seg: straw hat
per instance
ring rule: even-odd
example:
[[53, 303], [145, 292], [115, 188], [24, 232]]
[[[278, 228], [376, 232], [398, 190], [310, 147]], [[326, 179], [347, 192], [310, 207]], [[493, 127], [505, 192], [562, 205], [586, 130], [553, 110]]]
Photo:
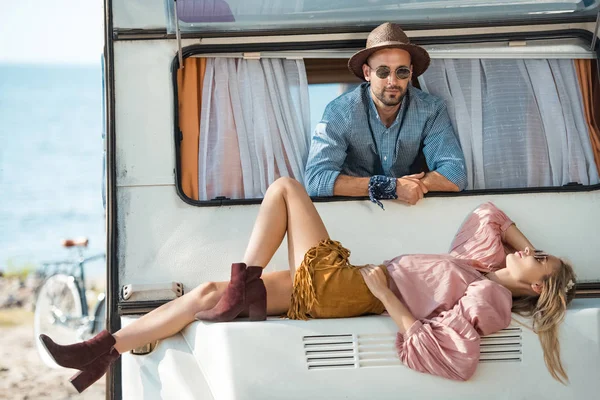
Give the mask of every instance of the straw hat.
[[348, 61], [348, 69], [361, 79], [365, 81], [362, 67], [366, 62], [369, 56], [377, 51], [388, 48], [398, 48], [409, 52], [411, 56], [411, 62], [413, 66], [413, 76], [416, 77], [424, 73], [430, 63], [430, 58], [428, 52], [420, 46], [411, 44], [407, 36], [399, 25], [387, 22], [374, 29], [369, 35], [367, 39], [366, 48], [354, 54]]

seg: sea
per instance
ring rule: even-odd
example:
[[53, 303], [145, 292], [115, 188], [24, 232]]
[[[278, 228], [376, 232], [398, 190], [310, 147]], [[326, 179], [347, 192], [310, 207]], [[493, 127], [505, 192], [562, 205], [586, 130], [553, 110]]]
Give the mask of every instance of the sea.
[[[88, 256], [105, 253], [105, 229], [102, 191], [103, 177], [103, 159], [102, 70], [100, 62], [90, 66], [0, 64], [0, 272], [36, 269], [42, 262], [76, 257], [75, 251], [62, 248], [61, 240], [65, 238], [88, 237], [89, 245], [84, 254]], [[101, 261], [86, 265], [86, 274], [91, 277], [102, 277], [105, 273], [105, 263]]]

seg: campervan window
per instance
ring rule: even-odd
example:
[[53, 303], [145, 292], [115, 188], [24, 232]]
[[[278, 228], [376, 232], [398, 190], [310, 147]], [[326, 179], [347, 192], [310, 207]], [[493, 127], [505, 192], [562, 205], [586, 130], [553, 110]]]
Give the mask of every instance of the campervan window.
[[381, 0], [375, 1], [353, 0], [336, 0], [332, 1], [312, 0], [177, 0], [165, 0], [169, 17], [168, 28], [171, 34], [178, 28], [184, 32], [200, 31], [204, 34], [212, 32], [236, 32], [302, 30], [329, 30], [347, 27], [367, 26], [385, 21], [394, 21], [406, 27], [415, 26], [434, 26], [439, 29], [443, 26], [464, 26], [485, 21], [489, 23], [495, 22], [510, 23], [524, 20], [530, 23], [537, 21], [558, 20], [567, 15], [571, 18], [595, 16], [596, 1], [592, 0], [451, 0]]
[[[448, 46], [430, 49], [433, 59], [430, 67], [413, 85], [444, 99], [465, 155], [468, 173], [468, 191], [556, 188], [588, 187], [599, 183], [600, 135], [598, 110], [593, 107], [593, 95], [598, 96], [597, 62], [575, 42], [562, 42], [569, 50], [563, 58], [556, 58], [557, 43], [550, 50], [542, 42], [538, 48], [531, 44], [518, 55], [507, 46], [481, 45], [477, 50]], [[226, 202], [258, 201], [264, 194], [268, 185], [280, 176], [290, 176], [304, 183], [304, 170], [312, 133], [328, 103], [346, 91], [355, 89], [361, 82], [346, 69], [346, 62], [352, 51], [328, 51], [205, 54], [184, 58], [184, 68], [177, 71], [179, 142], [178, 184], [183, 198], [196, 204], [222, 204]]]

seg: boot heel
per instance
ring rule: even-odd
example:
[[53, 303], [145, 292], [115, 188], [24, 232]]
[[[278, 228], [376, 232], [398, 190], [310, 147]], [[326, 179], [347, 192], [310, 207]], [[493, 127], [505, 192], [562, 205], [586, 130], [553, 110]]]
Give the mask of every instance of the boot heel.
[[87, 366], [87, 367], [70, 378], [71, 383], [80, 394], [82, 392], [101, 378], [107, 371], [112, 363], [119, 358], [120, 355], [117, 350], [113, 348], [110, 352], [100, 357], [94, 362]]
[[253, 302], [249, 304], [248, 312], [250, 321], [262, 321], [266, 320], [266, 310], [267, 306], [266, 295], [266, 291], [263, 286], [264, 294], [257, 297]]
[[94, 371], [84, 370], [85, 371], [80, 371], [70, 378], [71, 383], [79, 393], [81, 393], [90, 386], [97, 381], [100, 377], [95, 376]]

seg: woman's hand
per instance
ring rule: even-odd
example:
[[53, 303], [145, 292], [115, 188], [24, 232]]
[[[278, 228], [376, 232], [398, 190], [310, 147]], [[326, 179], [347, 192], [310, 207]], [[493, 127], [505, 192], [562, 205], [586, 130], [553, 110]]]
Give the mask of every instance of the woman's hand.
[[400, 333], [404, 333], [413, 325], [416, 320], [411, 313], [406, 307], [394, 294], [389, 288], [387, 284], [387, 278], [382, 266], [366, 265], [360, 269], [363, 278], [370, 291], [381, 301], [387, 311], [398, 327]]
[[384, 271], [382, 266], [367, 265], [359, 269], [367, 286], [374, 296], [381, 301], [387, 294], [391, 292], [388, 286], [387, 281], [387, 277]]

